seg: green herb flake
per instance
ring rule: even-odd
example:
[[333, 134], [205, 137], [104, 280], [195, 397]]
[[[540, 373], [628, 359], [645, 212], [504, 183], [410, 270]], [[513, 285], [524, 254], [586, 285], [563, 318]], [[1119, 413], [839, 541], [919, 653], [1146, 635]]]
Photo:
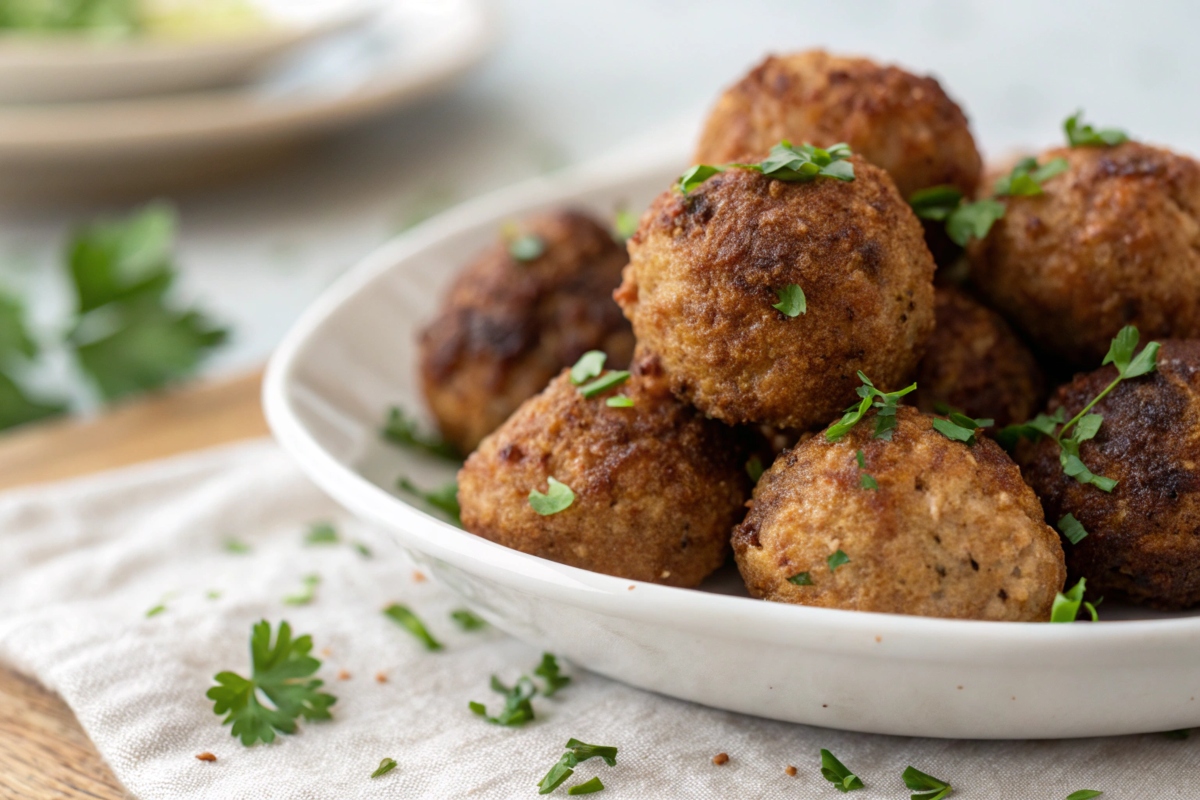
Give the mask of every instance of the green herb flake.
[[630, 377], [630, 372], [622, 370], [615, 370], [607, 373], [587, 384], [580, 386], [578, 390], [585, 399], [591, 399], [612, 389], [626, 382]]
[[1095, 605], [1083, 600], [1087, 580], [1081, 577], [1076, 585], [1064, 593], [1058, 593], [1052, 605], [1050, 623], [1067, 623], [1074, 622], [1078, 615], [1081, 605], [1089, 612], [1093, 622], [1098, 621], [1098, 615]]
[[954, 791], [949, 783], [922, 772], [909, 765], [902, 774], [902, 778], [907, 788], [915, 791], [910, 796], [910, 800], [942, 800], [947, 797]]
[[151, 618], [164, 612], [168, 609], [165, 604], [159, 604], [152, 607], [145, 612], [145, 618]]
[[454, 480], [433, 491], [424, 491], [415, 486], [409, 479], [402, 477], [396, 482], [399, 489], [423, 501], [429, 506], [442, 512], [456, 525], [461, 527], [461, 511], [457, 496], [457, 484]]
[[962, 442], [970, 446], [974, 445], [976, 441], [975, 430], [992, 426], [995, 420], [990, 419], [975, 419], [959, 413], [951, 413], [948, 419], [935, 418], [932, 422], [932, 427], [936, 430], [952, 440]]
[[372, 552], [366, 545], [360, 542], [353, 542], [352, 546], [362, 557], [368, 559], [372, 558]]
[[685, 195], [713, 176], [731, 169], [740, 169], [757, 172], [774, 179], [789, 182], [810, 182], [821, 176], [847, 182], [855, 179], [853, 164], [849, 159], [853, 154], [846, 143], [836, 144], [828, 148], [821, 148], [806, 144], [795, 146], [788, 140], [782, 140], [772, 148], [766, 159], [758, 163], [731, 163], [719, 165], [695, 165], [681, 175], [676, 188]]
[[802, 288], [795, 284], [789, 284], [782, 289], [773, 289], [779, 300], [778, 304], [772, 304], [772, 308], [776, 309], [788, 317], [793, 318], [806, 313], [806, 298]]
[[757, 484], [765, 470], [761, 457], [755, 453], [746, 461], [745, 468], [747, 474], [753, 483]]
[[605, 406], [613, 408], [627, 408], [635, 406], [632, 398], [624, 395], [618, 395], [616, 396], [610, 397], [605, 400]]
[[571, 368], [569, 374], [569, 378], [572, 384], [577, 386], [601, 375], [608, 355], [604, 351], [592, 350], [583, 354]]
[[306, 605], [311, 603], [315, 598], [316, 589], [321, 580], [320, 576], [316, 574], [311, 574], [304, 577], [302, 580], [303, 587], [299, 593], [287, 596], [282, 599], [284, 603], [290, 605]]
[[853, 790], [865, 788], [862, 780], [850, 770], [827, 749], [820, 749], [821, 766], [820, 770], [823, 777], [832, 783], [839, 791], [845, 793]]
[[571, 676], [562, 675], [556, 657], [549, 653], [544, 653], [541, 662], [534, 670], [534, 674], [542, 678], [545, 684], [541, 691], [542, 695], [548, 697], [553, 695], [560, 689], [570, 684]]
[[1039, 167], [1036, 157], [1029, 157], [1020, 160], [1009, 174], [998, 179], [994, 188], [995, 194], [1000, 197], [1011, 196], [1035, 196], [1043, 193], [1042, 184], [1047, 180], [1069, 169], [1069, 162], [1060, 156]]
[[556, 514], [570, 507], [575, 499], [575, 494], [570, 488], [553, 477], [548, 477], [548, 491], [543, 494], [535, 489], [531, 490], [528, 499], [530, 505], [537, 514], [544, 516]]
[[[868, 490], [878, 490], [879, 486], [875, 478], [864, 471], [860, 475], [860, 488]], [[865, 455], [861, 449], [856, 451], [856, 460], [860, 470], [865, 470]]]
[[809, 572], [800, 572], [788, 578], [788, 582], [798, 586], [807, 586], [814, 585]]
[[461, 630], [468, 632], [476, 631], [488, 627], [488, 623], [484, 620], [469, 610], [465, 609], [456, 609], [450, 613], [451, 618], [457, 623]]
[[[280, 623], [276, 639], [272, 644], [270, 623], [263, 620], [253, 626], [250, 642], [252, 667], [250, 679], [228, 671], [218, 673], [214, 678], [218, 685], [211, 687], [205, 696], [214, 701], [214, 714], [227, 714], [221, 724], [232, 724], [232, 735], [241, 739], [243, 745], [249, 746], [258, 741], [269, 743], [275, 740], [275, 732], [290, 734], [295, 732], [297, 719], [301, 717], [310, 721], [331, 719], [329, 709], [336, 701], [336, 697], [318, 691], [324, 682], [310, 677], [319, 669], [321, 662], [309, 655], [312, 648], [312, 637], [306, 634], [293, 640], [290, 625], [285, 621]], [[270, 701], [272, 708], [260, 702], [260, 695]]]
[[232, 538], [227, 538], [223, 543], [223, 548], [228, 552], [234, 554], [248, 554], [252, 552], [252, 548], [239, 540]]
[[1167, 731], [1162, 734], [1165, 738], [1173, 740], [1186, 740], [1190, 738], [1190, 729], [1179, 729], [1181, 730]]
[[831, 442], [839, 441], [862, 419], [870, 408], [875, 407], [880, 417], [892, 417], [886, 422], [878, 422], [874, 437], [889, 440], [895, 425], [894, 415], [900, 398], [916, 390], [916, 383], [895, 392], [885, 393], [877, 389], [864, 372], [858, 371], [858, 376], [863, 385], [858, 388], [857, 393], [861, 399], [860, 403], [850, 407], [839, 421], [831, 425], [825, 432], [826, 439]]
[[703, 183], [709, 178], [725, 170], [725, 166], [701, 165], [695, 165], [686, 171], [679, 179], [677, 185], [678, 190], [685, 195]]
[[524, 234], [512, 238], [508, 244], [508, 251], [511, 257], [520, 262], [529, 262], [535, 260], [544, 254], [546, 247], [544, 240], [538, 236], [531, 234]]
[[944, 222], [947, 236], [960, 247], [965, 247], [971, 239], [984, 239], [994, 223], [1005, 215], [1006, 207], [1002, 202], [990, 199], [965, 203], [962, 193], [952, 186], [942, 185], [916, 191], [909, 199], [910, 205], [920, 219]]
[[505, 696], [504, 709], [496, 716], [488, 716], [485, 705], [474, 701], [469, 703], [470, 710], [477, 715], [483, 717], [488, 723], [509, 727], [517, 727], [527, 723], [535, 718], [531, 702], [532, 697], [537, 693], [536, 687], [528, 677], [521, 677], [513, 687], [507, 687], [493, 675], [490, 683], [492, 690]]
[[[567, 750], [559, 760], [549, 771], [538, 784], [539, 794], [550, 794], [572, 775], [575, 767], [579, 764], [592, 758], [599, 757], [609, 766], [615, 766], [618, 748], [611, 746], [592, 745], [571, 737], [566, 746]], [[579, 794], [600, 791], [603, 787], [598, 778], [594, 779], [578, 786], [587, 786], [594, 782], [599, 787], [574, 793]]]
[[427, 651], [440, 651], [444, 646], [431, 635], [421, 620], [409, 609], [403, 605], [392, 603], [383, 610], [383, 614], [409, 632], [421, 642]]
[[394, 406], [389, 409], [387, 418], [381, 433], [385, 440], [403, 447], [450, 461], [459, 462], [461, 458], [456, 449], [437, 435], [425, 434], [420, 433], [416, 420], [407, 415], [403, 409]]
[[940, 185], [918, 190], [909, 197], [909, 204], [918, 218], [936, 221], [946, 221], [952, 212], [960, 206], [964, 198], [961, 191], [950, 185]]
[[568, 788], [567, 794], [572, 796], [589, 794], [598, 792], [604, 790], [605, 788], [599, 777], [596, 776], [585, 782]]
[[1076, 545], [1086, 537], [1088, 533], [1082, 524], [1075, 518], [1073, 514], [1068, 513], [1059, 520], [1057, 524], [1057, 528], [1072, 545]]
[[389, 757], [382, 759], [379, 765], [370, 777], [373, 778], [377, 778], [382, 776], [393, 770], [397, 765], [396, 761]]
[[328, 522], [318, 522], [312, 524], [309, 528], [304, 541], [305, 544], [310, 546], [315, 545], [337, 544], [339, 541], [338, 533], [332, 524]]
[[841, 566], [850, 562], [850, 558], [840, 548], [826, 559], [831, 573], [836, 571]]
[[1102, 795], [1104, 792], [1097, 790], [1083, 789], [1074, 792], [1067, 796], [1064, 800], [1091, 800]]
[[1065, 120], [1063, 126], [1067, 141], [1070, 147], [1084, 147], [1088, 146], [1109, 147], [1118, 145], [1128, 141], [1129, 137], [1124, 131], [1113, 128], [1096, 129], [1091, 125], [1082, 122], [1082, 109]]
[[636, 233], [639, 223], [639, 216], [626, 208], [620, 208], [615, 212], [613, 224], [614, 237], [618, 242], [623, 243], [629, 240]]

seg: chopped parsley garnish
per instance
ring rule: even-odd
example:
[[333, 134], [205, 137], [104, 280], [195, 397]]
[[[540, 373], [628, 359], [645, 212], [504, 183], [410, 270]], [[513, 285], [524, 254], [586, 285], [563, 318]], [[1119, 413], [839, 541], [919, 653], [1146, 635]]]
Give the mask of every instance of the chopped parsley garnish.
[[[1105, 492], [1111, 492], [1117, 485], [1117, 481], [1091, 472], [1080, 458], [1080, 444], [1097, 436], [1103, 422], [1103, 415], [1089, 412], [1123, 380], [1139, 377], [1155, 370], [1160, 346], [1159, 342], [1151, 342], [1134, 356], [1140, 334], [1135, 326], [1125, 326], [1113, 340], [1102, 364], [1114, 364], [1118, 372], [1117, 377], [1077, 414], [1064, 424], [1065, 410], [1060, 406], [1053, 415], [1039, 414], [1034, 420], [1021, 424], [1008, 426], [998, 433], [998, 441], [1010, 450], [1020, 437], [1035, 441], [1043, 437], [1051, 438], [1060, 448], [1060, 462], [1064, 473], [1081, 483], [1093, 485]], [[1065, 435], [1074, 426], [1074, 435]]]
[[827, 749], [820, 749], [821, 767], [820, 771], [824, 778], [834, 784], [837, 789], [844, 793], [854, 790], [864, 788], [862, 780], [854, 774]]
[[1058, 593], [1053, 602], [1050, 623], [1065, 623], [1074, 622], [1078, 615], [1081, 604], [1088, 611], [1093, 622], [1098, 622], [1098, 615], [1095, 605], [1083, 600], [1087, 579], [1081, 578], [1075, 586], [1063, 593]]
[[1091, 800], [1102, 795], [1102, 791], [1087, 789], [1083, 789], [1074, 792], [1067, 796], [1064, 800]]
[[397, 762], [393, 758], [387, 757], [382, 759], [377, 769], [371, 774], [370, 778], [377, 778], [382, 776], [393, 770], [397, 766]]
[[614, 408], [626, 408], [633, 407], [634, 403], [633, 399], [625, 395], [619, 395], [607, 398], [605, 402], [606, 406]]
[[860, 475], [860, 487], [869, 490], [878, 490], [878, 484], [874, 477], [865, 472], [865, 456], [861, 449], [856, 452], [856, 460], [860, 470], [864, 470]]
[[490, 683], [492, 690], [505, 696], [504, 709], [496, 716], [489, 716], [484, 704], [472, 701], [468, 704], [471, 711], [492, 724], [513, 727], [523, 725], [535, 718], [531, 700], [537, 691], [536, 687], [528, 677], [522, 676], [513, 687], [507, 687], [493, 674]]
[[962, 248], [973, 238], [982, 239], [986, 236], [995, 222], [1004, 216], [1006, 209], [1004, 204], [996, 200], [986, 199], [973, 202], [964, 202], [963, 194], [953, 186], [943, 185], [920, 190], [911, 195], [909, 202], [917, 216], [922, 219], [944, 222], [947, 236]]
[[747, 474], [753, 483], [757, 484], [765, 470], [761, 457], [755, 453], [746, 461], [745, 468]]
[[592, 350], [584, 353], [570, 369], [569, 378], [572, 384], [578, 386], [601, 375], [608, 355], [603, 351], [597, 350]]
[[639, 223], [639, 216], [626, 208], [621, 207], [617, 210], [615, 214], [613, 223], [614, 237], [618, 242], [623, 243], [629, 240], [636, 233]]
[[57, 400], [48, 401], [35, 399], [18, 382], [15, 376], [22, 372], [21, 365], [37, 356], [39, 349], [26, 325], [24, 308], [18, 299], [0, 292], [0, 430], [58, 415], [66, 410], [66, 404]]
[[888, 393], [880, 392], [863, 372], [859, 370], [857, 374], [863, 385], [857, 388], [857, 393], [862, 399], [860, 403], [849, 408], [840, 420], [829, 427], [824, 434], [829, 442], [837, 442], [858, 423], [873, 405], [877, 410], [877, 423], [874, 437], [890, 441], [895, 425], [895, 416], [898, 402], [900, 398], [914, 391], [918, 386], [914, 383], [899, 391]]
[[150, 618], [158, 615], [166, 611], [167, 609], [166, 605], [161, 603], [152, 607], [145, 612], [145, 617]]
[[589, 794], [601, 791], [605, 788], [598, 776], [594, 776], [593, 778], [585, 782], [569, 788], [568, 787], [567, 794], [572, 796]]
[[460, 508], [457, 497], [457, 482], [451, 481], [436, 490], [426, 492], [419, 489], [408, 478], [401, 477], [397, 483], [398, 488], [411, 495], [420, 499], [430, 506], [442, 512], [450, 518], [453, 523], [461, 527]]
[[1064, 130], [1069, 147], [1098, 146], [1106, 147], [1118, 145], [1128, 141], [1129, 137], [1124, 131], [1113, 128], [1096, 129], [1091, 125], [1082, 122], [1082, 109], [1064, 121]]
[[836, 571], [841, 566], [850, 562], [850, 558], [840, 548], [826, 559], [831, 573]]
[[321, 580], [320, 576], [316, 574], [306, 575], [302, 580], [303, 587], [299, 593], [287, 596], [283, 600], [284, 603], [290, 605], [306, 605], [312, 602], [315, 598], [316, 589]]
[[1088, 536], [1088, 533], [1082, 524], [1075, 518], [1073, 514], [1068, 513], [1059, 520], [1057, 524], [1058, 530], [1074, 545], [1078, 543]]
[[537, 514], [546, 516], [558, 513], [570, 507], [575, 499], [575, 494], [568, 486], [560, 482], [553, 477], [548, 477], [548, 491], [543, 494], [535, 489], [531, 490], [528, 499], [530, 505]]
[[384, 439], [395, 444], [454, 462], [461, 461], [461, 457], [453, 446], [434, 434], [425, 435], [419, 432], [416, 420], [408, 416], [401, 408], [393, 406], [388, 410], [388, 416], [382, 431]]
[[335, 544], [339, 542], [339, 537], [337, 531], [331, 523], [327, 522], [318, 522], [311, 525], [305, 537], [305, 545], [316, 545]]
[[910, 796], [910, 800], [942, 800], [947, 797], [954, 791], [949, 783], [922, 772], [909, 765], [902, 774], [902, 778], [907, 788], [915, 791]]
[[963, 442], [969, 446], [974, 445], [976, 441], [975, 430], [981, 428], [986, 428], [995, 424], [993, 419], [977, 419], [955, 412], [951, 412], [948, 419], [935, 418], [932, 422], [932, 427], [936, 430], [952, 440]]
[[431, 635], [421, 620], [409, 609], [403, 605], [392, 603], [383, 610], [384, 615], [408, 631], [421, 642], [427, 651], [438, 651], [443, 649], [443, 645]]
[[[232, 723], [232, 735], [241, 739], [243, 745], [249, 746], [260, 740], [267, 744], [275, 740], [275, 732], [290, 734], [295, 732], [297, 719], [301, 717], [309, 721], [331, 719], [329, 707], [337, 701], [334, 696], [317, 691], [323, 684], [322, 680], [309, 678], [320, 668], [321, 662], [309, 655], [312, 648], [311, 636], [305, 635], [292, 639], [290, 625], [285, 621], [280, 623], [276, 639], [272, 645], [270, 623], [263, 620], [253, 626], [250, 642], [252, 669], [250, 679], [228, 671], [218, 673], [215, 678], [218, 685], [210, 688], [205, 696], [214, 701], [214, 712], [218, 715], [227, 714], [222, 724]], [[260, 695], [269, 700], [273, 707], [269, 707], [260, 702]]]
[[843, 181], [851, 181], [855, 179], [853, 164], [848, 160], [852, 154], [848, 145], [843, 143], [836, 144], [828, 148], [821, 148], [806, 144], [795, 146], [786, 139], [773, 147], [766, 159], [756, 164], [744, 163], [732, 163], [720, 165], [695, 165], [680, 177], [677, 188], [685, 195], [714, 175], [732, 169], [741, 169], [758, 172], [768, 177], [787, 182], [808, 182], [822, 176]]
[[1069, 164], [1065, 158], [1058, 157], [1039, 167], [1035, 157], [1027, 157], [1019, 161], [1009, 174], [997, 180], [994, 191], [997, 196], [1035, 196], [1043, 193], [1042, 184], [1047, 180], [1069, 169]]
[[796, 574], [788, 578], [788, 582], [798, 586], [805, 586], [814, 585], [809, 572], [805, 571]]
[[451, 618], [455, 621], [462, 630], [468, 632], [479, 630], [488, 627], [488, 623], [484, 620], [469, 610], [465, 609], [456, 609], [450, 613]]
[[247, 554], [252, 552], [252, 548], [248, 545], [234, 538], [227, 538], [223, 543], [223, 547], [227, 552], [235, 554]]
[[612, 389], [626, 382], [630, 377], [630, 372], [622, 370], [615, 370], [603, 375], [591, 382], [579, 387], [578, 391], [585, 399], [591, 399]]
[[[572, 775], [575, 767], [579, 764], [592, 758], [599, 757], [609, 766], [615, 766], [618, 747], [587, 744], [571, 737], [566, 746], [566, 751], [563, 755], [538, 784], [539, 794], [548, 794], [554, 791]], [[568, 790], [568, 794], [582, 794], [600, 791], [603, 787], [598, 778], [592, 780]], [[589, 788], [585, 791], [572, 791], [592, 784], [596, 784], [596, 788]]]
[[508, 252], [516, 261], [527, 262], [532, 261], [543, 255], [546, 249], [546, 245], [543, 239], [533, 234], [523, 234], [510, 239], [508, 246]]
[[542, 695], [548, 697], [553, 695], [560, 689], [570, 684], [571, 676], [562, 675], [556, 657], [549, 653], [544, 653], [541, 662], [534, 670], [534, 674], [542, 678], [545, 684], [541, 691]]
[[1162, 734], [1165, 738], [1173, 740], [1186, 740], [1190, 738], [1190, 729], [1179, 729], [1181, 730], [1167, 731]]
[[371, 550], [364, 544], [360, 542], [355, 542], [351, 544], [355, 550], [364, 558], [370, 559], [372, 556]]
[[779, 300], [778, 303], [771, 305], [785, 315], [792, 318], [806, 313], [806, 298], [802, 288], [795, 284], [789, 284], [782, 289], [773, 289]]

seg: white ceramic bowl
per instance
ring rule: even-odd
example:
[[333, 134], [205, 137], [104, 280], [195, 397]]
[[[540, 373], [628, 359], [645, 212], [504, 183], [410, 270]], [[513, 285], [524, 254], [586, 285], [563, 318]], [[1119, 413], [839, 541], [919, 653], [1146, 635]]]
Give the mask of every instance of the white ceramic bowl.
[[[319, 299], [287, 337], [271, 361], [265, 384], [265, 407], [274, 434], [314, 481], [353, 512], [384, 527], [435, 575], [499, 627], [533, 644], [566, 656], [579, 666], [636, 686], [715, 707], [782, 720], [867, 732], [941, 737], [1026, 739], [1110, 735], [1200, 726], [1200, 618], [1183, 616], [1064, 625], [959, 621], [792, 606], [750, 599], [728, 570], [697, 591], [645, 584], [580, 570], [504, 548], [439, 520], [392, 491], [398, 474], [430, 487], [453, 476], [452, 470], [382, 443], [377, 432], [390, 403], [417, 411], [415, 330], [434, 311], [447, 280], [495, 235], [502, 222], [541, 208], [570, 204], [608, 215], [621, 203], [640, 209], [680, 172], [680, 160], [656, 158], [637, 163], [601, 165], [543, 179], [475, 201], [446, 213], [377, 251]], [[1123, 613], [1104, 606], [1110, 619]]]

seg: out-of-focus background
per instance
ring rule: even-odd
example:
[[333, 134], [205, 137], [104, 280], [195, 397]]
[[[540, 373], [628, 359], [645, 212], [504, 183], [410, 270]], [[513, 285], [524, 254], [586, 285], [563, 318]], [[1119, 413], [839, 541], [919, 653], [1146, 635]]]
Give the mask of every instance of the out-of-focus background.
[[[554, 0], [410, 0], [265, 3], [262, 8], [287, 8], [300, 35], [263, 44], [263, 52], [202, 51], [194, 64], [180, 63], [180, 51], [263, 23], [257, 3], [213, 0], [205, 22], [204, 0], [165, 0], [166, 15], [131, 33], [121, 20], [133, 0], [96, 1], [102, 51], [117, 54], [151, 39], [155, 50], [131, 65], [90, 65], [69, 43], [80, 32], [29, 33], [28, 8], [43, 14], [54, 0], [0, 0], [0, 296], [0, 424], [50, 415], [50, 409], [87, 410], [175, 378], [254, 368], [262, 363], [298, 314], [329, 284], [373, 248], [443, 208], [498, 187], [639, 143], [673, 143], [685, 163], [698, 121], [718, 92], [768, 52], [818, 47], [870, 56], [934, 74], [965, 109], [986, 157], [1058, 142], [1062, 118], [1081, 107], [1091, 119], [1191, 153], [1200, 153], [1200, 49], [1194, 42], [1200, 9], [1188, 2], [987, 2], [983, 0], [860, 0], [836, 3], [801, 0], [558, 2]], [[142, 231], [86, 224], [126, 217], [156, 198], [174, 207], [176, 233], [166, 206], [141, 219]], [[235, 65], [254, 62], [252, 74], [205, 86], [205, 64]], [[135, 292], [109, 286], [85, 309], [81, 285], [123, 279]], [[164, 273], [176, 276], [169, 289], [137, 287], [139, 279], [165, 282]], [[90, 6], [88, 0], [62, 0], [72, 14]]]

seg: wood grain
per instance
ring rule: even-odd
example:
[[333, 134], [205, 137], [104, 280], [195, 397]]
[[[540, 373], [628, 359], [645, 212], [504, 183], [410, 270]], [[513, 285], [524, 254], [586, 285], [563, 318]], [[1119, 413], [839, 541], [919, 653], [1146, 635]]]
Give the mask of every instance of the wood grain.
[[[267, 434], [259, 400], [262, 374], [257, 372], [222, 381], [198, 384], [125, 405], [96, 418], [82, 421], [72, 420], [32, 426], [0, 437], [0, 488], [60, 479]], [[129, 797], [100, 756], [66, 704], [60, 698], [10, 670], [0, 667], [0, 798], [97, 798], [101, 800], [124, 800]]]

